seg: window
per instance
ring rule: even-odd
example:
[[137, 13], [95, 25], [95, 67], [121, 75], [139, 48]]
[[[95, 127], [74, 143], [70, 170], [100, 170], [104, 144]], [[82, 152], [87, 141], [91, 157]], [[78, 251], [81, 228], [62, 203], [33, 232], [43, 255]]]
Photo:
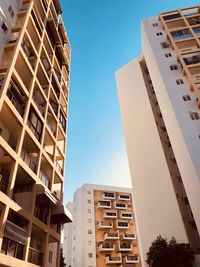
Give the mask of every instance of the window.
[[91, 194], [91, 191], [87, 191], [87, 194]]
[[92, 219], [88, 219], [88, 223], [92, 223]]
[[158, 36], [162, 36], [162, 32], [157, 32], [156, 35]]
[[12, 18], [13, 18], [15, 14], [11, 6], [11, 4], [8, 8], [8, 10]]
[[51, 263], [52, 263], [52, 251], [49, 251], [49, 257], [48, 262]]
[[152, 25], [153, 27], [157, 27], [158, 25], [158, 23], [153, 23]]
[[91, 202], [91, 200], [89, 198], [87, 202], [88, 202], [89, 205]]
[[173, 72], [173, 70], [177, 70], [178, 68], [179, 67], [175, 64], [171, 65], [170, 64], [170, 68]]
[[172, 57], [172, 54], [170, 53], [165, 53], [165, 57], [168, 58], [168, 57]]
[[196, 120], [200, 119], [199, 113], [197, 112], [189, 112], [190, 117], [192, 120]]
[[88, 209], [88, 213], [91, 213], [91, 209]]
[[92, 234], [92, 230], [90, 229], [88, 229], [88, 234]]
[[191, 99], [192, 98], [188, 95], [186, 95], [182, 96], [183, 100], [186, 101], [190, 101]]
[[1, 27], [5, 33], [8, 31], [8, 28], [5, 22], [3, 20]]
[[88, 240], [88, 245], [92, 246], [90, 245], [92, 245], [92, 241], [90, 240]]
[[183, 83], [185, 82], [181, 79], [177, 79], [176, 81], [177, 85], [185, 84]]
[[92, 253], [88, 253], [88, 257], [91, 258], [92, 258]]

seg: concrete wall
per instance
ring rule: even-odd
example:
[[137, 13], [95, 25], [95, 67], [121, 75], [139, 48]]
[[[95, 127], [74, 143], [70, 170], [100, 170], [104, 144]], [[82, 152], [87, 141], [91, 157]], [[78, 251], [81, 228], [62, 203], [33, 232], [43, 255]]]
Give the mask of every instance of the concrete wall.
[[[186, 77], [183, 76], [181, 68], [176, 71], [170, 71], [170, 64], [177, 64], [177, 55], [170, 49], [163, 49], [159, 43], [166, 40], [166, 34], [162, 29], [161, 24], [157, 29], [151, 25], [155, 21], [159, 23], [157, 17], [143, 21], [143, 52], [150, 74], [154, 87], [163, 117], [174, 152], [184, 185], [198, 230], [200, 234], [200, 214], [199, 210], [200, 196], [200, 166], [199, 162], [200, 148], [200, 141], [199, 137], [200, 131], [200, 120], [190, 120], [189, 111], [199, 112], [196, 100], [196, 94], [190, 90], [190, 85]], [[183, 101], [182, 96], [185, 95], [190, 95], [192, 101]], [[177, 85], [175, 80], [180, 78], [184, 80], [184, 85]], [[166, 58], [164, 54], [168, 52], [172, 53], [172, 57]], [[163, 33], [160, 38], [156, 34], [158, 31]]]
[[142, 252], [142, 258], [143, 266], [145, 266], [146, 255], [152, 242], [159, 235], [170, 239], [173, 235], [179, 242], [188, 242], [187, 237], [177, 202], [170, 175], [166, 162], [164, 154], [151, 108], [138, 59], [136, 59], [117, 71], [116, 75], [120, 106], [125, 136], [130, 170], [132, 179], [133, 189], [133, 200], [135, 204], [136, 216], [139, 232], [139, 239]]

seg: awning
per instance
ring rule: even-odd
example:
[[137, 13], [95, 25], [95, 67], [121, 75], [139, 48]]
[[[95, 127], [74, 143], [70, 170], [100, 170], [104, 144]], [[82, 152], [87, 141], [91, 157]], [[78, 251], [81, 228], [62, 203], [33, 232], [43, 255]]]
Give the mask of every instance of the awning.
[[10, 239], [22, 244], [26, 244], [28, 239], [28, 232], [24, 229], [15, 224], [8, 220], [7, 220], [4, 233], [4, 236]]
[[62, 44], [61, 43], [60, 37], [55, 24], [54, 20], [52, 18], [48, 18], [47, 21], [47, 30], [51, 35], [51, 36], [54, 40], [55, 44], [60, 45], [58, 44]]
[[51, 212], [52, 217], [52, 221], [55, 222], [68, 223], [72, 222], [73, 218], [72, 220], [72, 215], [64, 205], [60, 202], [59, 205], [52, 208], [52, 214]]
[[68, 38], [66, 33], [65, 28], [62, 22], [60, 24], [59, 22], [59, 26], [58, 24], [61, 33], [62, 35], [63, 40], [65, 44], [68, 43]]
[[53, 196], [49, 189], [44, 186], [45, 185], [39, 184], [37, 186], [37, 194], [43, 194], [47, 196], [50, 201], [54, 204], [58, 203], [57, 202], [57, 199]]
[[56, 48], [58, 53], [58, 57], [59, 56], [62, 63], [62, 65], [67, 66], [68, 65], [66, 57], [65, 57], [63, 49], [61, 45], [57, 45]]
[[54, 5], [56, 10], [58, 14], [61, 14], [62, 13], [62, 9], [60, 3], [60, 2], [61, 1], [57, 0], [52, 1], [54, 2]]

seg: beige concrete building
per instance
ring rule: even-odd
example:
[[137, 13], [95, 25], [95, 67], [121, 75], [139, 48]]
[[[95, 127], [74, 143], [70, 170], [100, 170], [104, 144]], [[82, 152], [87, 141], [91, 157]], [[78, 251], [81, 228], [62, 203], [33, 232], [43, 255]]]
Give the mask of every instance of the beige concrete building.
[[200, 197], [200, 166], [199, 162], [200, 148], [200, 54], [200, 7], [196, 6], [161, 13], [156, 17], [145, 19], [142, 23], [142, 55], [117, 71], [116, 75], [120, 106], [132, 179], [134, 200], [142, 251], [142, 259], [144, 266], [147, 252], [152, 241], [159, 235], [169, 238], [173, 236], [180, 242], [190, 242], [198, 256], [200, 252], [200, 211], [199, 207]]
[[61, 224], [71, 221], [71, 215], [62, 205], [63, 197], [64, 169], [66, 137], [68, 102], [70, 55], [69, 41], [61, 17], [61, 8], [59, 0], [0, 0], [0, 117], [0, 266], [21, 267], [36, 266], [59, 267], [60, 241]]
[[[68, 255], [71, 253], [71, 262], [66, 258], [67, 267], [106, 267], [110, 266], [125, 267], [132, 267], [130, 266], [140, 267], [141, 263], [139, 249], [136, 223], [132, 198], [131, 189], [99, 185], [84, 184], [81, 188], [77, 189], [74, 195], [73, 206], [73, 221], [72, 225], [68, 224], [65, 226], [64, 237], [64, 243], [63, 247], [64, 253]], [[67, 238], [67, 228], [73, 228], [71, 240]]]

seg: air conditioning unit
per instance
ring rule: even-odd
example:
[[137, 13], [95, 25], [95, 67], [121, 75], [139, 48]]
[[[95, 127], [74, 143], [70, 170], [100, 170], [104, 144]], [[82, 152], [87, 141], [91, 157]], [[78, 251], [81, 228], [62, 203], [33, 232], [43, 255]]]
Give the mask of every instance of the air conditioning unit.
[[169, 43], [167, 42], [161, 42], [160, 44], [162, 48], [168, 48], [169, 47]]

